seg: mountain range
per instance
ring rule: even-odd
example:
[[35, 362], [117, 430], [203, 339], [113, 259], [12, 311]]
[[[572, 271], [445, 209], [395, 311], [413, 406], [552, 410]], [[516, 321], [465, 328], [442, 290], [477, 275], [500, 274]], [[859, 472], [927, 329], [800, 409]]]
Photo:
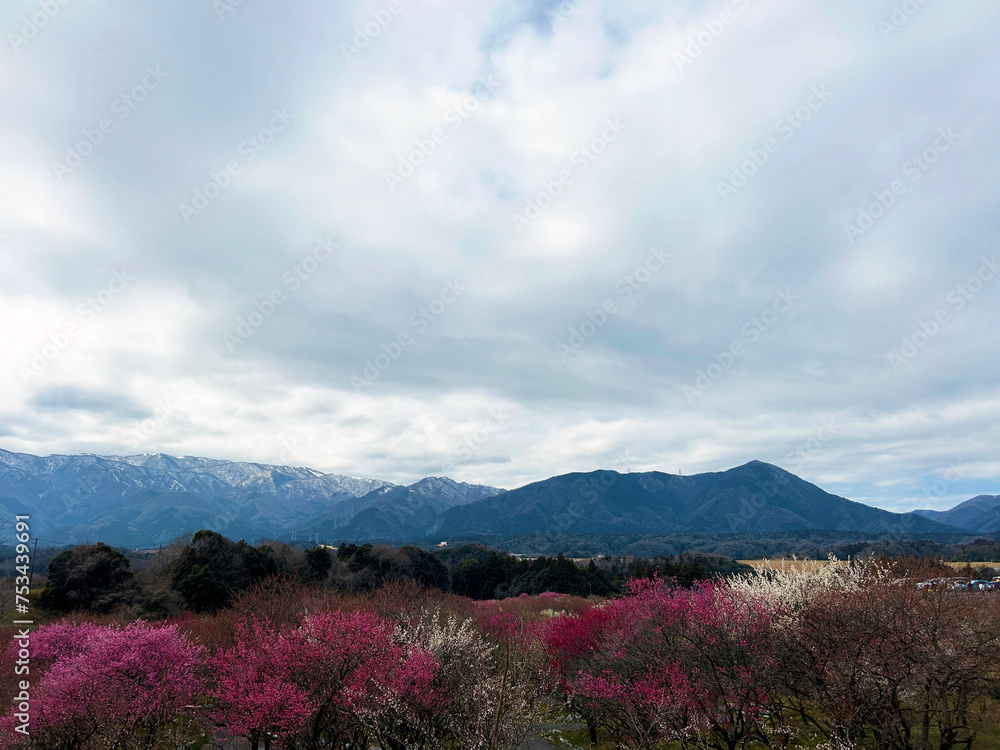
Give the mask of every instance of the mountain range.
[[889, 534], [954, 533], [957, 529], [918, 515], [893, 513], [835, 496], [776, 466], [756, 461], [725, 471], [685, 476], [654, 472], [620, 474], [610, 471], [563, 475], [531, 484], [469, 505], [452, 508], [442, 514], [434, 533], [443, 537], [480, 534], [566, 533], [571, 534], [704, 532], [717, 534], [774, 532], [819, 529]]
[[927, 518], [966, 530], [984, 533], [994, 532], [1000, 530], [1000, 495], [979, 495], [968, 500], [947, 511], [923, 510], [917, 510], [913, 512]]
[[821, 529], [898, 535], [987, 531], [1000, 528], [1000, 496], [980, 496], [949, 511], [920, 511], [900, 515], [835, 496], [779, 467], [756, 461], [725, 471], [683, 476], [657, 472], [620, 473], [612, 471], [566, 474], [508, 490], [429, 476], [407, 487], [380, 480], [319, 472], [314, 469], [168, 455], [102, 456], [87, 454], [39, 457], [0, 450], [0, 514], [31, 515], [33, 533], [46, 543], [67, 544], [98, 540], [120, 546], [146, 546], [164, 543], [206, 527], [235, 539], [281, 538], [335, 543], [341, 540], [436, 541], [490, 535], [558, 534], [757, 533]]

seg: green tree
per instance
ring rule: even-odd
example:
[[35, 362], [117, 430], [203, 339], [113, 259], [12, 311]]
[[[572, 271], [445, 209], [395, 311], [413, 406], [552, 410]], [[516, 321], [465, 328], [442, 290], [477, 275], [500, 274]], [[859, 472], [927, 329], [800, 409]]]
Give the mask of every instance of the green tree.
[[212, 611], [227, 606], [233, 593], [242, 590], [259, 581], [276, 574], [278, 570], [266, 547], [256, 549], [242, 541], [235, 543], [215, 531], [201, 530], [194, 535], [191, 542], [174, 564], [172, 575], [173, 586], [182, 594], [188, 607], [197, 612]]
[[320, 581], [325, 580], [333, 563], [328, 549], [321, 547], [316, 547], [305, 551], [307, 562], [315, 580]]
[[483, 582], [483, 565], [476, 559], [467, 559], [461, 563], [452, 577], [451, 583], [452, 593], [476, 599], [482, 598], [481, 594]]
[[61, 552], [54, 556], [47, 567], [47, 584], [40, 594], [39, 602], [42, 606], [62, 612], [83, 611], [94, 613], [108, 612], [119, 604], [131, 604], [135, 595], [133, 576], [129, 560], [120, 552], [102, 543], [92, 545], [81, 545]]

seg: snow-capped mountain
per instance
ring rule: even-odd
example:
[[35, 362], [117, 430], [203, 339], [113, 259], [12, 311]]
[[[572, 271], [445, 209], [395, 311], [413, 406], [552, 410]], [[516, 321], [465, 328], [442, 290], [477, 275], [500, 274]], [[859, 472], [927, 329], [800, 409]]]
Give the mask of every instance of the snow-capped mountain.
[[451, 508], [468, 505], [500, 494], [502, 490], [487, 486], [462, 483], [443, 477], [428, 477], [408, 486], [384, 486], [361, 497], [336, 504], [297, 528], [296, 532], [308, 537], [331, 540], [374, 539], [414, 539], [430, 533], [438, 522], [440, 515]]
[[[294, 538], [327, 542], [467, 538], [471, 536], [540, 534], [761, 533], [814, 529], [905, 534], [962, 533], [951, 517], [927, 518], [920, 513], [896, 514], [835, 496], [775, 466], [756, 461], [726, 471], [683, 476], [652, 472], [619, 474], [611, 471], [561, 475], [509, 491], [430, 476], [405, 487], [379, 480], [322, 473], [314, 469], [157, 454], [132, 456], [59, 455], [43, 457], [0, 451], [0, 514], [31, 515], [33, 532], [45, 543], [76, 543], [99, 540], [114, 545], [143, 546], [166, 542], [201, 529], [213, 529], [233, 539]], [[979, 497], [951, 512], [968, 510], [995, 512], [997, 497]]]
[[[57, 455], [42, 457], [0, 450], [0, 509], [10, 515], [29, 513], [34, 533], [50, 542], [76, 542], [99, 540], [114, 544], [143, 545], [168, 542], [183, 534], [208, 527], [233, 538], [279, 537], [312, 527], [312, 518], [344, 505], [335, 515], [347, 522], [353, 514], [379, 505], [380, 491], [397, 489], [395, 484], [380, 480], [324, 473], [308, 468], [271, 465], [162, 454], [125, 456]], [[500, 490], [465, 485], [446, 479], [428, 478], [413, 485], [412, 499], [423, 507], [429, 504], [440, 509], [494, 494]]]

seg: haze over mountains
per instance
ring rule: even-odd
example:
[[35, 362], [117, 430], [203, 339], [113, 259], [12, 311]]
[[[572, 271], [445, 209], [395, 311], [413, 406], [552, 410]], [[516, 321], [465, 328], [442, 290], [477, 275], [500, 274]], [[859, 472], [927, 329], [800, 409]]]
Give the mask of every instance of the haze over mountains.
[[626, 473], [603, 471], [557, 476], [508, 491], [431, 476], [406, 487], [379, 480], [323, 473], [312, 469], [159, 454], [119, 457], [84, 454], [40, 457], [0, 450], [0, 510], [10, 515], [30, 513], [35, 534], [47, 542], [72, 543], [101, 540], [110, 544], [136, 546], [164, 543], [206, 527], [232, 538], [295, 538], [334, 543], [341, 540], [435, 540], [491, 535], [703, 532], [717, 534], [829, 529], [867, 533], [915, 534], [998, 529], [998, 496], [977, 497], [950, 511], [897, 514], [838, 497], [778, 467], [757, 461], [726, 471], [684, 476], [656, 472]]

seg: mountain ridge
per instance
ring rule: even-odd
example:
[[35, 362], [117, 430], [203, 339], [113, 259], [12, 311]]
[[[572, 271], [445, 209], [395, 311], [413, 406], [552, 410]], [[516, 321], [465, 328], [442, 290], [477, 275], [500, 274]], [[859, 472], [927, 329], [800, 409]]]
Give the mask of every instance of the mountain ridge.
[[235, 538], [298, 538], [329, 542], [342, 540], [436, 540], [473, 535], [652, 533], [696, 532], [717, 534], [828, 529], [869, 533], [954, 533], [963, 529], [917, 513], [896, 514], [833, 495], [779, 467], [756, 460], [722, 471], [680, 476], [658, 471], [625, 473], [604, 470], [557, 475], [510, 490], [460, 482], [444, 477], [426, 477], [406, 486], [380, 480], [321, 472], [316, 469], [157, 453], [126, 456], [59, 454], [43, 457], [0, 450], [0, 511], [12, 515], [31, 512], [34, 532], [52, 542], [69, 543], [98, 540], [125, 546], [164, 543], [205, 527]]
[[561, 533], [669, 533], [697, 531], [715, 533], [771, 532], [816, 529], [910, 533], [952, 533], [959, 530], [929, 519], [882, 510], [834, 495], [778, 467], [757, 460], [724, 471], [682, 476], [660, 472], [620, 473], [612, 471], [567, 474], [532, 483], [475, 504], [449, 509], [435, 528], [434, 535]]
[[968, 531], [979, 533], [990, 533], [1000, 530], [1000, 495], [984, 495], [976, 496], [944, 511], [928, 510], [914, 510], [912, 513]]

